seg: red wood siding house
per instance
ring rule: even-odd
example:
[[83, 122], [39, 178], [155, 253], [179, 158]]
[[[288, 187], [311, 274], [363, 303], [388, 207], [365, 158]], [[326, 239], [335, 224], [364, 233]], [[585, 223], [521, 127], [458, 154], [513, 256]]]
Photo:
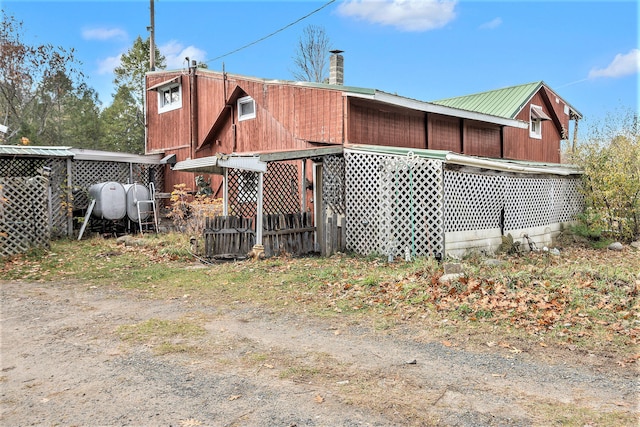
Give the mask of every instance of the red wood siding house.
[[[317, 148], [347, 143], [443, 150], [475, 156], [551, 162], [559, 162], [559, 143], [568, 126], [569, 114], [565, 114], [567, 104], [556, 100], [557, 96], [542, 84], [516, 114], [469, 108], [468, 103], [461, 108], [449, 100], [430, 103], [389, 94], [381, 91], [333, 84], [321, 84], [271, 80], [230, 74], [192, 67], [188, 70], [149, 72], [147, 76], [147, 153], [175, 154], [177, 161], [207, 157], [219, 154], [287, 151]], [[543, 118], [541, 138], [530, 138], [531, 105], [541, 105]], [[167, 170], [165, 191], [170, 191], [174, 184], [194, 182], [193, 173]], [[217, 194], [221, 181], [214, 177], [212, 187]], [[248, 108], [249, 114], [242, 117], [238, 109]], [[568, 108], [573, 117], [578, 117], [574, 109]]]
[[[168, 162], [177, 162], [172, 168], [165, 168], [165, 193], [182, 183], [194, 189], [194, 174], [209, 174], [214, 195], [223, 198], [224, 214], [256, 219], [254, 250], [261, 251], [264, 214], [312, 213], [317, 244], [323, 253], [330, 253], [337, 239], [353, 247], [380, 231], [366, 218], [383, 206], [375, 203], [359, 214], [358, 208], [368, 199], [378, 200], [380, 167], [392, 167], [379, 163], [380, 153], [414, 160], [417, 152], [430, 157], [436, 176], [431, 184], [421, 182], [420, 189], [434, 191], [428, 195], [438, 204], [443, 194], [445, 176], [450, 190], [466, 186], [478, 190], [477, 183], [481, 181], [491, 207], [504, 202], [491, 174], [483, 179], [478, 177], [487, 167], [505, 174], [518, 185], [523, 183], [514, 171], [525, 170], [541, 174], [539, 166], [529, 164], [527, 169], [500, 159], [524, 160], [531, 162], [560, 163], [560, 142], [567, 138], [570, 121], [581, 118], [580, 114], [542, 82], [433, 102], [425, 102], [372, 89], [344, 86], [339, 80], [328, 84], [271, 80], [213, 71], [192, 66], [187, 70], [149, 72], [146, 77], [147, 154], [162, 153]], [[457, 211], [445, 212], [429, 212], [434, 227], [421, 223], [415, 226], [438, 231], [429, 238], [445, 249], [443, 218], [457, 215]], [[488, 227], [499, 236], [503, 229], [487, 222], [487, 218], [499, 221], [492, 210], [471, 231]], [[459, 166], [473, 169], [457, 182]], [[548, 167], [542, 171], [564, 175], [574, 173]], [[547, 194], [542, 191], [534, 203], [546, 203]], [[337, 238], [338, 220], [345, 237]], [[520, 229], [532, 230], [535, 224], [524, 224]], [[359, 187], [367, 190], [362, 194], [355, 192]], [[391, 192], [385, 203], [398, 194]], [[464, 190], [459, 202], [467, 200]], [[378, 156], [374, 162], [366, 156]], [[513, 207], [503, 208], [510, 214]]]

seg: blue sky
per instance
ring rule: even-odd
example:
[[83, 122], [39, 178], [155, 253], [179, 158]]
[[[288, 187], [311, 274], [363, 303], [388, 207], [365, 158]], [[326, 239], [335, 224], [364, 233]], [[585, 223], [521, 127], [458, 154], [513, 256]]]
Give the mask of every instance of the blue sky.
[[[634, 1], [546, 1], [352, 0], [316, 1], [203, 1], [155, 0], [155, 39], [171, 70], [186, 67], [185, 57], [208, 63], [209, 68], [237, 74], [291, 81], [296, 44], [306, 25], [323, 26], [334, 47], [344, 51], [345, 85], [372, 88], [425, 101], [429, 101], [542, 80], [585, 116], [586, 121], [598, 121], [623, 107], [638, 111], [638, 85], [640, 62], [638, 30], [638, 4]], [[3, 10], [24, 23], [23, 38], [25, 42], [74, 48], [90, 86], [97, 91], [104, 106], [109, 105], [114, 91], [112, 70], [118, 63], [119, 56], [130, 48], [138, 35], [146, 39], [150, 22], [150, 0], [106, 1], [54, 1], [0, 0]], [[275, 35], [230, 55], [217, 58], [281, 29]]]

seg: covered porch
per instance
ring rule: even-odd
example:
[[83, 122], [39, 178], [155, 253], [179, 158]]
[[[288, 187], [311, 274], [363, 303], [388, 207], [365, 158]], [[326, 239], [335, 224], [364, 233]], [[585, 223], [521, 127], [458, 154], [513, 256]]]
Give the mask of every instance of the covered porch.
[[311, 149], [231, 154], [222, 154], [177, 162], [171, 170], [222, 176], [223, 215], [208, 222], [205, 232], [206, 257], [228, 257], [237, 258], [248, 255], [254, 258], [275, 256], [284, 253], [302, 255], [313, 252], [330, 253], [334, 244], [324, 237], [325, 228], [319, 218], [323, 218], [322, 187], [322, 165], [325, 157], [342, 154], [342, 146], [325, 146]]

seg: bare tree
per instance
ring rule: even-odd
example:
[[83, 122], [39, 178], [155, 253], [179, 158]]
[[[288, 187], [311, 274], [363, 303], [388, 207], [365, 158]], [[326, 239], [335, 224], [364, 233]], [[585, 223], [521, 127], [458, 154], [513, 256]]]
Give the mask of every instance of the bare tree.
[[323, 26], [308, 25], [304, 30], [298, 41], [297, 49], [293, 58], [296, 69], [292, 71], [294, 78], [299, 81], [324, 82], [328, 80], [328, 70], [327, 59], [329, 52], [331, 42]]

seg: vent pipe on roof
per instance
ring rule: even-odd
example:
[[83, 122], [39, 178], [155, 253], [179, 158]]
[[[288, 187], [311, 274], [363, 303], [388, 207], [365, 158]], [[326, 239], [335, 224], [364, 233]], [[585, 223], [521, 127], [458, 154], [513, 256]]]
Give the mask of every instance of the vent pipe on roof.
[[340, 54], [344, 51], [338, 50], [333, 50], [329, 52], [332, 54], [330, 58], [330, 69], [329, 84], [336, 85], [344, 85], [344, 57]]

